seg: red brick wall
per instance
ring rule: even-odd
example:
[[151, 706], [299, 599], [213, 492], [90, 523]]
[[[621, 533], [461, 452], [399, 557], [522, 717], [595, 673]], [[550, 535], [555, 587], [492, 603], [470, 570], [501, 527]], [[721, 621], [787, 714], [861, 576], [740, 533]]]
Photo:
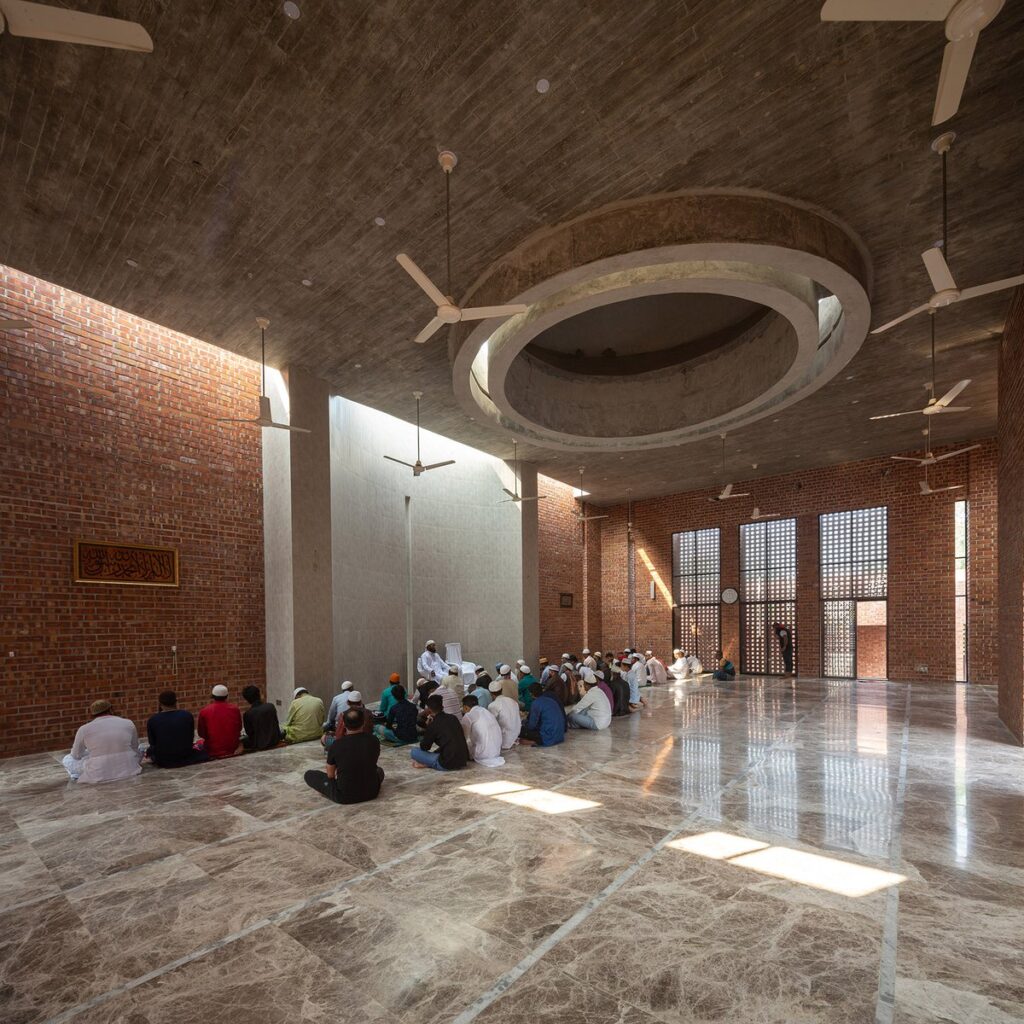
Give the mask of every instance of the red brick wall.
[[[259, 365], [0, 265], [0, 317], [25, 317], [35, 325], [29, 333], [0, 332], [0, 654], [3, 663], [0, 756], [67, 747], [93, 699], [107, 697], [142, 728], [163, 687], [177, 689], [180, 703], [194, 710], [206, 702], [210, 685], [223, 681], [236, 697], [245, 683], [264, 685], [264, 642], [261, 436], [258, 428], [213, 423], [213, 418], [256, 415]], [[182, 584], [178, 589], [72, 584], [72, 543], [77, 537], [178, 547]], [[173, 670], [171, 646], [177, 644], [177, 674]]]
[[[754, 497], [716, 505], [708, 502], [709, 491], [679, 494], [635, 503], [633, 516], [636, 575], [634, 594], [636, 629], [630, 636], [625, 505], [603, 510], [611, 515], [602, 524], [602, 641], [605, 647], [639, 646], [667, 654], [673, 645], [671, 602], [657, 585], [655, 599], [649, 597], [652, 572], [672, 593], [671, 536], [679, 530], [718, 526], [721, 530], [722, 586], [739, 586], [738, 529], [756, 502], [763, 511], [797, 517], [798, 579], [796, 632], [799, 671], [807, 676], [821, 674], [818, 514], [882, 504], [889, 507], [889, 677], [896, 680], [948, 681], [954, 678], [953, 502], [967, 494], [971, 500], [971, 679], [978, 682], [995, 682], [995, 604], [993, 563], [995, 546], [995, 443], [989, 440], [975, 451], [931, 468], [932, 486], [962, 483], [970, 488], [921, 498], [917, 486], [920, 470], [879, 458], [742, 483]], [[725, 649], [739, 661], [739, 607], [722, 605], [722, 634]], [[552, 609], [543, 591], [541, 603], [542, 637]], [[917, 664], [928, 665], [927, 673], [917, 671]], [[547, 545], [557, 543], [549, 533]]]
[[1014, 293], [1000, 346], [998, 407], [999, 481], [998, 567], [999, 683], [999, 715], [1020, 742], [1024, 742], [1024, 533], [1021, 528], [1024, 521], [1024, 289], [1018, 288]]
[[[584, 549], [582, 528], [575, 517], [580, 506], [573, 497], [573, 489], [559, 481], [538, 475], [538, 493], [548, 497], [538, 502], [538, 575], [540, 595], [540, 654], [554, 660], [564, 652], [578, 653], [583, 646], [590, 646], [585, 636], [586, 602], [584, 591]], [[573, 608], [561, 608], [560, 593], [572, 593]]]

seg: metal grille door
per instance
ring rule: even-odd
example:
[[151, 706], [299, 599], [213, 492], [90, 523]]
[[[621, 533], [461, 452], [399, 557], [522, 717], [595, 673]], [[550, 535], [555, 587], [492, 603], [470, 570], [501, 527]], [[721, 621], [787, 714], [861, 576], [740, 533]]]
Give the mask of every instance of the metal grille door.
[[823, 651], [823, 672], [826, 677], [853, 678], [856, 674], [857, 600], [885, 600], [887, 596], [887, 507], [864, 509], [820, 515], [820, 551]]
[[720, 534], [717, 527], [702, 530], [681, 532], [673, 535], [673, 556], [677, 646], [687, 655], [695, 654], [705, 666], [716, 664], [716, 654], [720, 646]]
[[751, 674], [781, 674], [785, 671], [782, 655], [772, 629], [774, 623], [779, 622], [790, 627], [794, 641], [794, 659], [796, 655], [796, 519], [785, 519], [743, 524], [740, 528], [741, 672]]

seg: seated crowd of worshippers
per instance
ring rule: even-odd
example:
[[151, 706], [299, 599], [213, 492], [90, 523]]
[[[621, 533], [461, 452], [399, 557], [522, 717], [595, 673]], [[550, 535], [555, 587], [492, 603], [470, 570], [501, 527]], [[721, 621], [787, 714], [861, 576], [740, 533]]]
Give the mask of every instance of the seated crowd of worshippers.
[[[677, 651], [669, 668], [650, 651], [594, 652], [584, 648], [582, 659], [566, 652], [556, 664], [541, 657], [538, 677], [524, 661], [496, 665], [493, 677], [482, 665], [464, 679], [462, 666], [445, 664], [430, 641], [416, 665], [421, 673], [411, 697], [397, 673], [391, 675], [375, 711], [365, 706], [360, 692], [347, 680], [328, 706], [304, 687], [296, 688], [283, 726], [274, 705], [264, 700], [258, 686], [246, 686], [241, 693], [249, 708], [243, 712], [230, 701], [226, 685], [213, 686], [210, 701], [196, 716], [178, 705], [176, 693], [167, 689], [158, 696], [159, 710], [146, 723], [148, 746], [143, 750], [133, 721], [116, 716], [109, 700], [97, 700], [90, 706], [90, 720], [79, 728], [63, 765], [73, 780], [86, 783], [113, 781], [139, 774], [145, 761], [159, 768], [176, 768], [318, 739], [325, 751], [326, 767], [305, 772], [305, 783], [339, 804], [358, 803], [378, 797], [385, 774], [378, 764], [382, 743], [395, 747], [409, 745], [414, 766], [451, 772], [472, 762], [491, 768], [505, 764], [503, 754], [515, 747], [548, 747], [563, 743], [568, 729], [607, 730], [613, 718], [631, 715], [646, 704], [640, 688], [702, 674], [700, 662]], [[736, 669], [719, 653], [719, 671]]]

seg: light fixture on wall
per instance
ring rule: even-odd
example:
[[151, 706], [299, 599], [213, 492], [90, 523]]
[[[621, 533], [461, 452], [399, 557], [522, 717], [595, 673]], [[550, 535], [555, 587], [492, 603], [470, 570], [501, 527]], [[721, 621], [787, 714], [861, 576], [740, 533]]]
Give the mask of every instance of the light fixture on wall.
[[308, 429], [277, 422], [273, 418], [270, 400], [266, 393], [265, 331], [269, 324], [269, 320], [264, 317], [257, 317], [256, 322], [260, 329], [261, 341], [261, 392], [259, 400], [259, 417], [252, 419], [224, 418], [218, 418], [217, 422], [256, 424], [263, 428], [273, 428], [292, 432], [311, 433]]
[[431, 280], [406, 253], [398, 253], [396, 260], [433, 302], [436, 308], [435, 316], [415, 338], [415, 343], [423, 344], [445, 324], [451, 325], [462, 321], [481, 320], [493, 318], [506, 318], [526, 311], [529, 307], [524, 304], [510, 304], [462, 309], [456, 304], [453, 297], [451, 270], [450, 178], [458, 160], [453, 152], [444, 149], [437, 157], [445, 176], [446, 259], [448, 295], [443, 294]]
[[514, 449], [514, 490], [511, 491], [503, 487], [502, 489], [509, 497], [498, 502], [499, 503], [519, 503], [543, 500], [547, 499], [547, 495], [523, 496], [519, 494], [519, 486], [518, 453], [517, 441], [513, 441]]
[[416, 402], [416, 425], [417, 455], [415, 463], [409, 463], [388, 455], [382, 456], [387, 460], [394, 462], [412, 469], [414, 477], [418, 477], [427, 471], [454, 464], [456, 460], [448, 460], [428, 465], [422, 463], [420, 455], [420, 405], [423, 392], [414, 390], [413, 395]]

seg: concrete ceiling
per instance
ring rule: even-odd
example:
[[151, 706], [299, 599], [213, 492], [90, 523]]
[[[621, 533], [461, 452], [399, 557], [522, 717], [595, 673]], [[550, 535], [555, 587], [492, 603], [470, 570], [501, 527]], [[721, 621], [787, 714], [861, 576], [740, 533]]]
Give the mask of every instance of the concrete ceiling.
[[[859, 235], [873, 260], [876, 324], [926, 299], [929, 289], [918, 254], [941, 235], [939, 160], [929, 151], [931, 111], [944, 37], [934, 23], [821, 25], [818, 2], [722, 0], [492, 4], [479, 0], [386, 0], [370, 5], [300, 0], [301, 19], [290, 21], [275, 2], [76, 0], [75, 8], [140, 20], [157, 43], [150, 57], [0, 36], [0, 261], [250, 357], [258, 354], [256, 313], [269, 315], [268, 358], [276, 366], [296, 362], [327, 379], [344, 396], [409, 419], [413, 387], [425, 390], [424, 426], [502, 456], [509, 443], [467, 418], [454, 402], [443, 334], [421, 348], [410, 340], [430, 316], [429, 305], [392, 258], [403, 249], [443, 281], [443, 183], [435, 153], [451, 146], [461, 157], [453, 182], [454, 293], [464, 292], [488, 265], [532, 232], [617, 200], [694, 187], [758, 188], [828, 209]], [[1019, 272], [1024, 232], [1024, 77], [1019, 72], [1024, 3], [1010, 3], [982, 35], [960, 113], [949, 125], [960, 134], [950, 158], [950, 264], [964, 286]], [[916, 417], [871, 424], [869, 413], [913, 407], [927, 377], [927, 317], [866, 343], [844, 375], [778, 418], [741, 431], [729, 442], [746, 477], [905, 449], [918, 441]], [[939, 386], [969, 375], [971, 412], [938, 422], [936, 442], [982, 436], [994, 431], [996, 346], [1010, 296], [1004, 293], [944, 310], [939, 316]], [[598, 502], [709, 485], [717, 478], [718, 444], [702, 442], [658, 452], [590, 457], [586, 484]], [[577, 467], [536, 448], [524, 450], [543, 472], [571, 482]], [[541, 76], [552, 82], [544, 96], [534, 88]]]

